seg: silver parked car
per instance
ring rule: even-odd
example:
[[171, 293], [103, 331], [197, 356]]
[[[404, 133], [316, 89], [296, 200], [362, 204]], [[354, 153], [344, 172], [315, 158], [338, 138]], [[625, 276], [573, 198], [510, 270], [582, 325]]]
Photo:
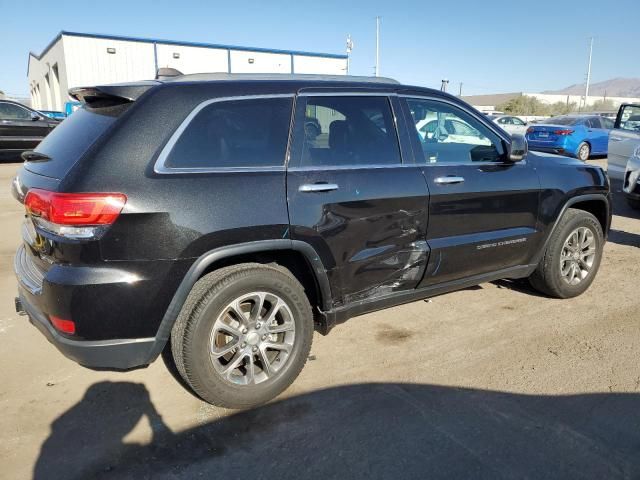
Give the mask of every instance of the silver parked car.
[[635, 208], [640, 208], [640, 104], [622, 104], [619, 109], [614, 128], [610, 134], [608, 148], [608, 173], [611, 178], [623, 181], [623, 190], [630, 205]]
[[525, 135], [527, 130], [527, 123], [520, 118], [515, 116], [507, 115], [502, 115], [498, 116], [490, 116], [491, 120], [499, 125], [511, 135], [516, 134]]

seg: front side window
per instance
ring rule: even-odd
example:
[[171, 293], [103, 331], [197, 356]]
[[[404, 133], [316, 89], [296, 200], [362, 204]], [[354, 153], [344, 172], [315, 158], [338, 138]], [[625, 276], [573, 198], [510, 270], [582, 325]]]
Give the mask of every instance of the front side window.
[[171, 149], [164, 162], [164, 166], [168, 168], [235, 168], [284, 166], [287, 145], [293, 98], [263, 98], [214, 102], [201, 109], [191, 120]]
[[17, 105], [12, 104], [4, 102], [0, 102], [0, 119], [11, 120], [27, 120], [31, 118], [30, 112], [27, 110]]
[[321, 96], [315, 97], [309, 96], [307, 100], [305, 116], [305, 135], [301, 162], [301, 166], [347, 166], [370, 165], [392, 165], [401, 163], [400, 152], [391, 108], [387, 96]]
[[524, 126], [525, 124], [523, 121], [516, 117], [512, 117], [512, 123], [515, 125], [520, 126]]
[[636, 132], [640, 132], [640, 106], [634, 105], [628, 105], [623, 108], [621, 113], [620, 120], [620, 124], [619, 128]]
[[504, 153], [502, 142], [499, 136], [470, 114], [459, 108], [449, 104], [433, 100], [419, 99], [406, 99], [424, 156], [423, 163], [460, 163], [493, 162], [500, 161]]

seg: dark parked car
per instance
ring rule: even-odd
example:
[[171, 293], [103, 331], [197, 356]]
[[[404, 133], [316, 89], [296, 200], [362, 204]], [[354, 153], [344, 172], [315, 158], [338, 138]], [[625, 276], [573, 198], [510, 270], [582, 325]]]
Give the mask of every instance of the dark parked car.
[[43, 114], [38, 112], [19, 103], [7, 100], [0, 100], [0, 160], [20, 160], [20, 154], [25, 151], [33, 149], [60, 121], [48, 117]]
[[[609, 184], [603, 169], [576, 160], [530, 153], [522, 136], [511, 136], [467, 104], [443, 92], [401, 85], [390, 80], [351, 77], [195, 75], [164, 80], [76, 89], [70, 93], [84, 104], [36, 148], [37, 161], [26, 161], [14, 182], [14, 196], [25, 205], [24, 242], [14, 259], [20, 290], [15, 304], [63, 354], [85, 366], [100, 369], [128, 369], [147, 366], [162, 353], [189, 386], [205, 401], [228, 407], [247, 407], [269, 401], [294, 381], [308, 358], [314, 328], [324, 334], [350, 317], [493, 280], [529, 278], [536, 290], [565, 299], [587, 290], [598, 270], [611, 218]], [[479, 133], [476, 140], [454, 141], [443, 125], [456, 120]], [[416, 127], [427, 119], [437, 123], [430, 135], [420, 135]], [[309, 116], [321, 131], [308, 134]]]

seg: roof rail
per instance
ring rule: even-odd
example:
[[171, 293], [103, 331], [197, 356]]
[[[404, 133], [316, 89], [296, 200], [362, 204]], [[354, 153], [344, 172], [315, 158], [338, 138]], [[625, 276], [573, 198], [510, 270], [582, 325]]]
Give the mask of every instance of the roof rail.
[[357, 76], [345, 75], [304, 74], [255, 73], [198, 73], [178, 76], [165, 76], [161, 79], [166, 82], [193, 81], [250, 81], [254, 80], [258, 81], [263, 80], [267, 81], [272, 80], [311, 81], [321, 81], [340, 82], [363, 83], [400, 84], [397, 80], [386, 77]]

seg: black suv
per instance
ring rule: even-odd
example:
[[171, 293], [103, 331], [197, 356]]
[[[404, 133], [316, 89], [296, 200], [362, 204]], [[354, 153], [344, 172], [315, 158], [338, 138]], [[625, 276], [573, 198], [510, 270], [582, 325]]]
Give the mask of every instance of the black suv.
[[[602, 169], [570, 158], [528, 152], [524, 138], [510, 136], [480, 113], [453, 96], [425, 88], [403, 86], [391, 80], [352, 77], [288, 76], [243, 77], [213, 74], [182, 76], [166, 80], [75, 89], [69, 93], [85, 105], [47, 136], [13, 182], [14, 196], [25, 205], [24, 241], [14, 260], [20, 287], [16, 305], [63, 354], [85, 366], [98, 369], [129, 369], [147, 366], [163, 352], [195, 393], [208, 402], [228, 407], [247, 407], [270, 400], [292, 383], [308, 359], [314, 328], [324, 334], [350, 317], [493, 280], [528, 278], [536, 289], [555, 297], [573, 297], [587, 290], [597, 272], [611, 217], [609, 183]], [[452, 120], [461, 126], [452, 134], [444, 126]], [[435, 120], [437, 126], [427, 131], [421, 126]]]
[[7, 100], [0, 100], [0, 160], [19, 160], [22, 153], [35, 147], [54, 127], [58, 125], [59, 121], [48, 117], [40, 112], [29, 108], [19, 103]]

